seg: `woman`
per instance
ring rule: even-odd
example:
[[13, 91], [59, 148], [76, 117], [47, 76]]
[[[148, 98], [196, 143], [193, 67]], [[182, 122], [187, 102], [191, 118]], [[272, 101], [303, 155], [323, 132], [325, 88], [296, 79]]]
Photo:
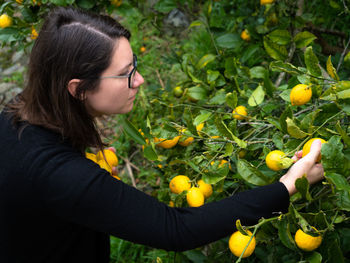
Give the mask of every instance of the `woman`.
[[299, 159], [285, 175], [276, 183], [236, 194], [223, 200], [206, 204], [198, 208], [172, 208], [112, 177], [97, 165], [84, 157], [84, 150], [89, 146], [104, 148], [94, 121], [95, 117], [106, 114], [122, 114], [131, 111], [138, 87], [145, 81], [136, 69], [137, 62], [129, 43], [130, 33], [114, 20], [105, 16], [99, 16], [70, 8], [58, 8], [49, 14], [35, 43], [30, 57], [28, 82], [22, 93], [9, 103], [0, 116], [0, 226], [0, 262], [99, 262], [109, 262], [109, 234], [134, 242], [168, 250], [180, 251], [195, 248], [227, 236], [234, 231], [234, 222], [239, 218], [244, 225], [255, 224], [262, 217], [270, 217], [287, 211], [289, 204], [289, 196], [296, 192], [294, 181], [306, 173], [311, 184], [323, 178], [323, 167], [315, 161], [320, 152], [321, 144], [317, 140], [312, 146], [311, 152], [300, 160], [300, 153], [294, 158]]

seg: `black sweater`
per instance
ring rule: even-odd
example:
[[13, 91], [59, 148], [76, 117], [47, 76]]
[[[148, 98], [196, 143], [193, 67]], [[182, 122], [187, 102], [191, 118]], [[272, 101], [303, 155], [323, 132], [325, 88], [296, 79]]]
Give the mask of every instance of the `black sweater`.
[[289, 194], [282, 182], [238, 193], [221, 201], [209, 203], [197, 208], [172, 208], [150, 196], [112, 177], [95, 163], [87, 159], [67, 142], [62, 142], [59, 135], [44, 128], [32, 125], [27, 126], [20, 135], [3, 112], [0, 116], [0, 263], [28, 262], [43, 263], [61, 262], [68, 263], [86, 262], [105, 263], [109, 262], [109, 235], [150, 246], [167, 250], [181, 251], [195, 248], [222, 238], [234, 232], [236, 219], [240, 219], [243, 225], [255, 224], [262, 217], [266, 218], [276, 215], [275, 212], [286, 212], [289, 205]]

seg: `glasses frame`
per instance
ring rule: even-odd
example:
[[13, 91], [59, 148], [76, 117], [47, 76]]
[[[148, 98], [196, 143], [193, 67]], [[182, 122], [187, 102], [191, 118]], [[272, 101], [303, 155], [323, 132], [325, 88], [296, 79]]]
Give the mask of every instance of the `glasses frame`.
[[136, 74], [137, 68], [137, 57], [134, 53], [133, 56], [133, 68], [130, 73], [125, 75], [109, 76], [100, 77], [100, 79], [116, 78], [120, 79], [124, 78], [128, 78], [128, 87], [131, 88], [132, 88], [131, 84], [131, 80], [132, 76]]

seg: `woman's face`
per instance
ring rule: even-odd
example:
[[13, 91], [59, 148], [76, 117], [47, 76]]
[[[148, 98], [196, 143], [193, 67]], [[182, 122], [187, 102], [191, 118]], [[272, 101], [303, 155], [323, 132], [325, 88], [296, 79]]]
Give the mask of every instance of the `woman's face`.
[[132, 110], [134, 100], [139, 86], [145, 82], [143, 78], [136, 70], [136, 72], [133, 78], [134, 80], [130, 89], [128, 85], [128, 78], [102, 78], [105, 77], [127, 75], [133, 70], [133, 53], [129, 41], [123, 37], [116, 41], [116, 45], [109, 67], [102, 73], [100, 83], [96, 90], [86, 92], [86, 104], [89, 112], [94, 116], [117, 114], [121, 114], [129, 112]]

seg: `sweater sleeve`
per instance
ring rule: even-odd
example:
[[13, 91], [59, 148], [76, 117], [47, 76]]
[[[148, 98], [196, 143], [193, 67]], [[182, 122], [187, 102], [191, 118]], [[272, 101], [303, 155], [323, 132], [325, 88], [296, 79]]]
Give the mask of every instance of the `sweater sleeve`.
[[39, 197], [50, 212], [63, 220], [82, 225], [100, 232], [104, 232], [129, 241], [167, 250], [180, 251], [192, 249], [217, 240], [229, 235], [235, 230], [235, 220], [240, 219], [243, 225], [251, 225], [257, 223], [260, 218], [267, 218], [276, 215], [280, 212], [286, 212], [289, 205], [289, 193], [282, 183], [276, 183], [235, 194], [220, 201], [209, 203], [197, 208], [172, 208], [152, 197], [112, 177], [97, 165], [76, 153], [65, 153], [52, 153], [49, 161], [43, 161], [44, 168], [34, 176], [34, 185]]

